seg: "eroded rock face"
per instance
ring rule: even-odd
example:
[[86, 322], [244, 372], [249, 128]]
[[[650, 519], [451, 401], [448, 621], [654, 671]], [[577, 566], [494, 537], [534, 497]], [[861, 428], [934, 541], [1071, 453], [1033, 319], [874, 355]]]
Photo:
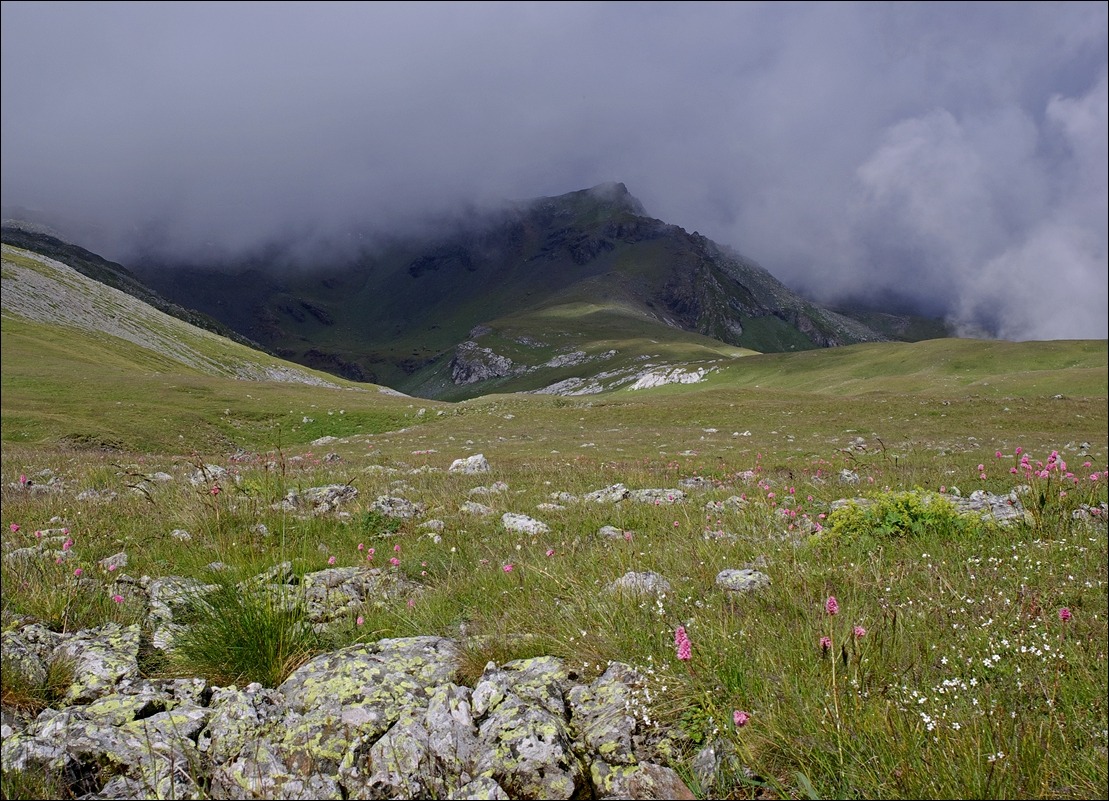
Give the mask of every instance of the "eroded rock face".
[[499, 377], [511, 375], [518, 369], [511, 359], [497, 354], [490, 349], [479, 345], [472, 339], [458, 345], [450, 364], [451, 380], [457, 385], [465, 385]]
[[[592, 683], [578, 683], [560, 658], [542, 657], [488, 665], [473, 689], [456, 683], [463, 649], [457, 641], [436, 636], [387, 639], [322, 654], [296, 670], [280, 686], [212, 687], [201, 679], [144, 680], [130, 670], [139, 627], [108, 627], [53, 636], [38, 625], [5, 632], [4, 647], [44, 666], [79, 651], [94, 655], [79, 661], [72, 694], [63, 707], [46, 709], [24, 725], [5, 709], [0, 759], [4, 772], [46, 770], [62, 776], [72, 794], [87, 798], [331, 799], [436, 797], [462, 799], [693, 798], [675, 772], [642, 744], [650, 733], [627, 711], [645, 683], [642, 675], [628, 665], [614, 663]], [[345, 575], [322, 570], [315, 583], [342, 586]]]

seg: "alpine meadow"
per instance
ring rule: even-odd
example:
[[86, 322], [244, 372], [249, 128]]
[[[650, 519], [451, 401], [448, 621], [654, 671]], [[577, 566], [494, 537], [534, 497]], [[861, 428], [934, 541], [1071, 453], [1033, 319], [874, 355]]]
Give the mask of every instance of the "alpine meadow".
[[[450, 239], [406, 244], [326, 274], [294, 271], [272, 285], [249, 284], [255, 303], [218, 304], [248, 272], [163, 272], [160, 287], [57, 240], [5, 228], [2, 275], [2, 791], [6, 798], [1097, 798], [1109, 783], [1109, 548], [1107, 542], [1109, 351], [1106, 340], [1009, 341], [949, 338], [936, 321], [826, 310], [792, 296], [759, 267], [645, 215], [621, 184], [547, 200]], [[385, 282], [392, 295], [355, 282], [358, 269]], [[415, 328], [398, 326], [426, 301]], [[481, 281], [448, 294], [445, 281]]]

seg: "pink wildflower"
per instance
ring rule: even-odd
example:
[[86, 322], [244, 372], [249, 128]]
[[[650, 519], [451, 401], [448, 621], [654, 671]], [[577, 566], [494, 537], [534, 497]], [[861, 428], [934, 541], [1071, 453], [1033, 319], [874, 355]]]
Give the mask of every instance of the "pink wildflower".
[[81, 568], [76, 568], [72, 574], [76, 577], [80, 577], [83, 573], [83, 569]]
[[117, 594], [112, 596], [113, 603], [114, 602], [118, 604], [121, 603], [125, 600], [124, 599], [122, 595]]
[[689, 661], [691, 658], [691, 643], [687, 638], [677, 647], [677, 658], [682, 661]]
[[684, 641], [688, 639], [686, 631], [684, 626], [678, 626], [675, 632], [674, 640], [676, 646], [680, 645]]
[[513, 571], [514, 567], [513, 563], [505, 563], [502, 568], [504, 572], [508, 573]]
[[547, 557], [551, 557], [555, 554], [555, 550], [553, 549], [549, 549], [545, 552]]
[[400, 553], [401, 551], [401, 545], [399, 544], [395, 544], [393, 548], [394, 552], [396, 553]]
[[750, 714], [741, 710], [735, 710], [733, 713], [733, 721], [736, 727], [743, 727], [750, 721]]
[[356, 549], [360, 552], [364, 550], [364, 545], [363, 543], [359, 543]]
[[11, 523], [9, 528], [12, 533], [19, 532], [20, 528], [19, 524], [13, 523]]
[[28, 485], [29, 482], [25, 474], [20, 474], [19, 481], [20, 485], [24, 487]]
[[831, 638], [827, 636], [824, 636], [820, 638], [819, 644], [823, 652], [827, 652], [832, 646], [832, 642]]
[[861, 638], [867, 635], [867, 631], [863, 626], [856, 625], [853, 630], [854, 636], [857, 638]]
[[833, 596], [829, 596], [825, 603], [825, 609], [828, 615], [835, 616], [839, 611], [839, 607], [837, 599]]
[[212, 486], [209, 492], [213, 496], [218, 495], [221, 491], [221, 487], [217, 484]]
[[1059, 609], [1058, 614], [1060, 620], [1065, 623], [1071, 619], [1072, 615], [1071, 611], [1067, 607], [1063, 607]]
[[995, 456], [996, 458], [1001, 459], [1002, 457], [1003, 456], [1001, 451], [996, 451]]
[[71, 549], [74, 543], [72, 539], [68, 538], [62, 543], [62, 550], [67, 551]]
[[328, 559], [328, 564], [330, 565], [334, 565], [336, 561], [336, 557], [332, 555]]
[[400, 565], [400, 561], [397, 557], [393, 557], [389, 560], [391, 565], [395, 567]]
[[360, 616], [357, 617], [356, 621], [356, 625], [361, 627], [364, 623], [364, 617], [360, 615]]

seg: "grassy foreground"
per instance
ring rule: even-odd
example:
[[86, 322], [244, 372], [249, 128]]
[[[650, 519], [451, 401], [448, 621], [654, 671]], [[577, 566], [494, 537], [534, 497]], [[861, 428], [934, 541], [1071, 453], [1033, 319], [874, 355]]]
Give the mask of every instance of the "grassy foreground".
[[[953, 380], [899, 389], [897, 373], [870, 348], [745, 359], [705, 385], [583, 398], [499, 396], [450, 405], [366, 393], [106, 370], [107, 381], [11, 384], [5, 328], [3, 535], [6, 548], [33, 545], [42, 533], [71, 540], [61, 563], [2, 562], [3, 626], [34, 618], [59, 631], [143, 619], [140, 604], [114, 592], [116, 574], [196, 577], [236, 582], [289, 559], [300, 574], [335, 566], [370, 565], [401, 574], [423, 590], [366, 605], [318, 636], [298, 636], [298, 617], [223, 591], [177, 653], [142, 652], [148, 675], [203, 675], [216, 683], [277, 682], [314, 652], [383, 637], [434, 634], [470, 637], [463, 681], [474, 680], [487, 662], [554, 653], [591, 679], [611, 660], [627, 661], [651, 677], [632, 712], [648, 725], [672, 729], [689, 785], [705, 797], [1086, 798], [1103, 796], [1107, 782], [1108, 558], [1105, 516], [1081, 511], [1106, 501], [1107, 414], [1104, 342], [1075, 348], [1079, 385], [1053, 364], [995, 376], [964, 342], [950, 343]], [[955, 515], [942, 503], [920, 504], [914, 498], [1012, 490], [1021, 484], [1030, 519], [1004, 528]], [[302, 517], [272, 508], [289, 490], [352, 483], [360, 492], [342, 516]], [[700, 477], [683, 502], [592, 504], [564, 500], [620, 482], [631, 488], [673, 488]], [[35, 393], [53, 393], [61, 409], [85, 399], [82, 433], [101, 421], [117, 443], [61, 437]], [[714, 739], [737, 757], [715, 786], [699, 786], [689, 760]], [[673, 588], [657, 598], [607, 593], [604, 586], [630, 570], [658, 572]], [[715, 587], [718, 572], [751, 565], [770, 576], [770, 587], [738, 598]], [[51, 683], [32, 685], [3, 670], [4, 703], [32, 709], [51, 702]], [[417, 521], [390, 521], [369, 508], [380, 495], [400, 495], [427, 508]], [[508, 532], [499, 521], [503, 512], [525, 513], [550, 525], [549, 534], [529, 536]], [[53, 795], [49, 782], [5, 775], [4, 795]], [[468, 477], [446, 472], [452, 460], [481, 452], [492, 472]], [[193, 487], [185, 478], [201, 463], [227, 468], [230, 477]], [[833, 500], [866, 496], [876, 505], [832, 513]], [[20, 479], [64, 486], [61, 492], [33, 494], [20, 489]], [[129, 559], [120, 572], [97, 562], [125, 550]], [[467, 500], [491, 506], [488, 518], [459, 511]], [[688, 660], [676, 643], [679, 626], [689, 639]], [[508, 489], [475, 495], [470, 491], [496, 482]], [[444, 521], [440, 532], [418, 525], [429, 517]], [[306, 444], [325, 433], [342, 439], [321, 445]], [[170, 533], [179, 528], [192, 534], [186, 547]], [[623, 532], [613, 539], [597, 535], [603, 525]], [[141, 482], [162, 470], [174, 480]], [[141, 391], [122, 402], [120, 385]], [[861, 391], [867, 376], [883, 391]]]

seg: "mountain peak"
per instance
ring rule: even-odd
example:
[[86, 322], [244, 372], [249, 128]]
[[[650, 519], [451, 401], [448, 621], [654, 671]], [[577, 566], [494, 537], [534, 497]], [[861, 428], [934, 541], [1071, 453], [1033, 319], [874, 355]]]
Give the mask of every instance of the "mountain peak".
[[529, 202], [537, 207], [555, 210], [559, 213], [577, 214], [581, 213], [609, 215], [615, 213], [627, 213], [639, 216], [648, 216], [641, 202], [631, 194], [623, 182], [605, 182], [587, 189], [569, 192], [558, 196], [542, 198]]

